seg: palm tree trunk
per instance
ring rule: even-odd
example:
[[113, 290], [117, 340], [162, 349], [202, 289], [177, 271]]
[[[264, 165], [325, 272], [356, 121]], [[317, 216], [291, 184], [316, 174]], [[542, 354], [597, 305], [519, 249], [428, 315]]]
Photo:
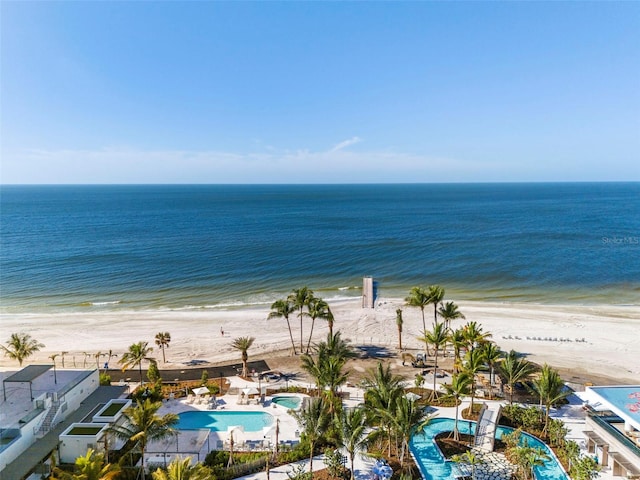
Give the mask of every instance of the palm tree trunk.
[[302, 308], [301, 306], [299, 315], [300, 317], [300, 351], [302, 354], [303, 350], [303, 315]]
[[310, 345], [314, 328], [315, 318], [312, 318], [312, 324], [308, 342], [306, 352], [308, 355], [309, 351]]
[[398, 326], [398, 334], [399, 346], [399, 350], [402, 350], [402, 330], [400, 326]]
[[438, 364], [438, 349], [436, 346], [435, 351], [435, 365], [433, 375], [433, 396], [435, 400], [436, 390], [436, 379]]
[[458, 401], [458, 397], [456, 395], [455, 399], [456, 403], [456, 409], [454, 427], [454, 439], [455, 441], [459, 441], [458, 419], [459, 409]]
[[140, 383], [140, 386], [142, 386], [143, 382], [142, 369], [141, 362], [143, 361], [140, 361], [139, 364]]
[[145, 475], [146, 477], [145, 470], [145, 465], [144, 456], [146, 448], [144, 440], [141, 440], [141, 452], [142, 452], [141, 456], [142, 478], [142, 480], [145, 480]]
[[163, 363], [166, 363], [165, 350], [164, 344], [160, 346], [162, 347], [161, 348], [163, 356]]
[[288, 327], [288, 328], [290, 335], [293, 351], [294, 355], [296, 355], [297, 354], [295, 344], [293, 337], [291, 328], [290, 323], [288, 318], [286, 319]]
[[351, 480], [355, 480], [354, 458], [354, 453], [352, 452], [350, 452], [350, 462], [351, 470], [350, 468], [351, 474]]

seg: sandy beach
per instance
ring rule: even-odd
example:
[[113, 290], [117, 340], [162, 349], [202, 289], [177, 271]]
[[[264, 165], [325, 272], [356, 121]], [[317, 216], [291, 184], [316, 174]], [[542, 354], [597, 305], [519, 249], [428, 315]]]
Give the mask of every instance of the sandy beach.
[[[162, 363], [162, 354], [154, 342], [155, 333], [168, 331], [172, 339], [166, 352], [168, 369], [184, 366], [184, 362], [195, 359], [218, 363], [238, 360], [238, 352], [231, 347], [232, 339], [242, 336], [254, 336], [256, 341], [249, 352], [251, 360], [268, 357], [275, 352], [286, 352], [291, 343], [284, 319], [267, 320], [269, 308], [233, 310], [98, 312], [41, 315], [35, 314], [1, 315], [3, 343], [14, 332], [26, 332], [46, 346], [24, 364], [47, 362], [50, 355], [65, 351], [65, 367], [96, 365], [95, 352], [109, 352], [120, 355], [133, 343], [147, 340], [154, 349], [153, 355]], [[546, 362], [565, 371], [565, 375], [577, 374], [611, 378], [621, 382], [638, 382], [640, 375], [640, 306], [622, 306], [600, 305], [595, 306], [468, 302], [458, 302], [468, 321], [476, 321], [493, 334], [493, 340], [504, 350], [514, 349], [528, 355], [530, 360], [540, 363]], [[402, 308], [404, 321], [403, 346], [409, 349], [421, 349], [422, 345], [416, 338], [422, 328], [420, 309], [405, 307], [402, 299], [379, 298], [374, 309], [363, 309], [359, 300], [330, 303], [335, 317], [335, 327], [355, 345], [379, 345], [395, 351], [397, 345], [396, 308]], [[315, 342], [325, 336], [328, 330], [325, 320], [317, 320], [313, 337]], [[299, 319], [292, 316], [291, 325], [296, 346], [300, 341]], [[0, 362], [1, 367], [17, 367], [17, 363], [2, 355]], [[430, 305], [425, 312], [428, 329], [432, 323], [433, 311]], [[304, 340], [306, 344], [310, 327], [310, 319], [304, 318]], [[532, 340], [536, 337], [549, 338], [558, 340]], [[111, 358], [112, 369], [118, 358]], [[456, 320], [454, 327], [465, 322]], [[100, 357], [101, 366], [107, 357]]]

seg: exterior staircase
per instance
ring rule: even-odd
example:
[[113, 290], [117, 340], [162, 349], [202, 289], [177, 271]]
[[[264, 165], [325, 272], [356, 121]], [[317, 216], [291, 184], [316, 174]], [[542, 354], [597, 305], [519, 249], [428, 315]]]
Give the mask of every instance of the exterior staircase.
[[486, 452], [492, 452], [494, 449], [495, 436], [497, 427], [497, 424], [501, 414], [501, 404], [496, 404], [488, 405], [485, 403], [483, 405], [478, 418], [474, 440], [474, 447], [478, 448]]
[[55, 418], [60, 410], [61, 407], [64, 401], [59, 399], [57, 400], [52, 400], [52, 404], [44, 418], [38, 431], [38, 436], [42, 436], [49, 432], [54, 425]]

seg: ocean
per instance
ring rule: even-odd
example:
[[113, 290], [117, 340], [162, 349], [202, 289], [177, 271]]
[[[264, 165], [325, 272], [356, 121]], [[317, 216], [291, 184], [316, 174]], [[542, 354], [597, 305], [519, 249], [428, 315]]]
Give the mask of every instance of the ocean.
[[0, 313], [53, 313], [87, 311], [215, 309], [267, 305], [305, 284], [329, 302], [360, 296], [363, 275], [376, 279], [379, 297], [405, 297], [412, 286], [444, 285], [447, 299], [558, 304], [640, 304], [640, 183], [553, 183], [541, 184], [276, 185], [0, 186]]

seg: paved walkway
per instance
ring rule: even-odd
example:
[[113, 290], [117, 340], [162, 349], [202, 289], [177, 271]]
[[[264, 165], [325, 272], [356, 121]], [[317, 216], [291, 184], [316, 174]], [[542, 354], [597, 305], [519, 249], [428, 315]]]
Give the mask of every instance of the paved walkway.
[[[357, 455], [354, 463], [356, 480], [369, 480], [371, 477], [371, 468], [374, 462], [372, 459]], [[287, 473], [292, 471], [295, 465], [301, 464], [305, 466], [306, 471], [308, 471], [309, 460], [307, 459], [302, 461], [290, 464], [278, 466], [270, 469], [269, 480], [289, 480]], [[262, 471], [257, 473], [240, 478], [240, 480], [267, 480], [266, 472]], [[317, 455], [313, 461], [313, 470], [316, 471], [326, 468], [322, 455]], [[350, 466], [347, 463], [347, 468]]]

